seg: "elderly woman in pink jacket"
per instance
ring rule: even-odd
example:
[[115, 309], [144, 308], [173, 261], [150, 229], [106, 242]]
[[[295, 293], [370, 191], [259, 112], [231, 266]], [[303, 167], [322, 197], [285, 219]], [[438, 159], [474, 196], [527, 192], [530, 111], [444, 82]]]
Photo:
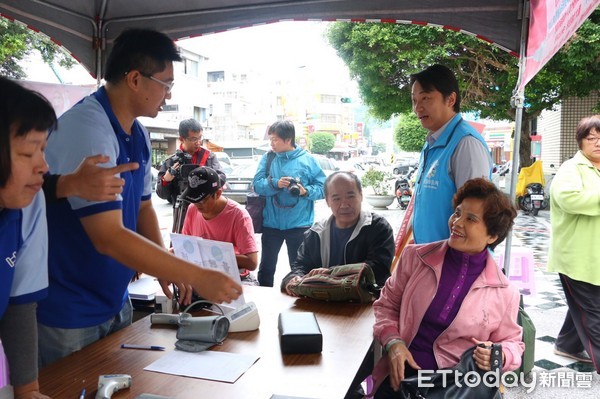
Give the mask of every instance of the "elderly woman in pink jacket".
[[[387, 281], [379, 299], [374, 304], [375, 320], [374, 337], [385, 347], [385, 354], [374, 368], [375, 399], [393, 397], [403, 378], [416, 374], [418, 369], [437, 370], [455, 366], [464, 352], [475, 345], [482, 343], [489, 347], [492, 343], [501, 343], [503, 352], [503, 372], [519, 368], [524, 349], [521, 327], [516, 323], [519, 304], [519, 294], [497, 266], [489, 251], [504, 240], [513, 224], [517, 212], [506, 196], [486, 179], [474, 179], [466, 182], [456, 193], [453, 200], [455, 211], [449, 219], [450, 239], [428, 244], [407, 246], [393, 274]], [[478, 368], [490, 370], [490, 348], [478, 347], [473, 356]]]

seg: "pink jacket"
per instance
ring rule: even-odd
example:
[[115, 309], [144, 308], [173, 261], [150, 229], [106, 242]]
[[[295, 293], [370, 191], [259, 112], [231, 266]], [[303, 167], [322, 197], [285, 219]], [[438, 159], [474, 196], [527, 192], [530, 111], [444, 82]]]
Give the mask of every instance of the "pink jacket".
[[[434, 353], [439, 369], [452, 367], [457, 364], [463, 352], [473, 346], [472, 337], [482, 341], [489, 341], [502, 344], [505, 360], [503, 371], [515, 370], [520, 366], [524, 345], [522, 341], [522, 328], [516, 323], [520, 299], [518, 289], [509, 284], [508, 280], [497, 266], [490, 254], [483, 272], [475, 281], [466, 296], [455, 318], [450, 325], [434, 342]], [[386, 283], [379, 299], [373, 304], [375, 317], [374, 338], [384, 346], [392, 339], [402, 339], [409, 345], [415, 336], [422, 320], [436, 293], [440, 278], [445, 254], [449, 247], [446, 240], [422, 245], [410, 245], [405, 248], [397, 267]], [[376, 389], [389, 373], [388, 357], [384, 355], [375, 366], [373, 373], [373, 379]]]

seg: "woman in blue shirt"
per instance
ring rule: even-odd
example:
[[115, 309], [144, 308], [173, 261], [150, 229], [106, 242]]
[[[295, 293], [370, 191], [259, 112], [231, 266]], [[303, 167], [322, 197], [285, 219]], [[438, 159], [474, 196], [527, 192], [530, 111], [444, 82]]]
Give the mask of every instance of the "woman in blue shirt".
[[9, 79], [0, 76], [0, 174], [0, 336], [8, 361], [10, 382], [14, 387], [15, 399], [43, 399], [48, 397], [40, 393], [37, 378], [37, 344], [36, 301], [46, 296], [48, 283], [47, 268], [47, 233], [44, 196], [41, 191], [44, 175], [48, 170], [44, 155], [48, 129], [55, 125], [56, 117], [52, 106], [40, 95], [24, 88]]

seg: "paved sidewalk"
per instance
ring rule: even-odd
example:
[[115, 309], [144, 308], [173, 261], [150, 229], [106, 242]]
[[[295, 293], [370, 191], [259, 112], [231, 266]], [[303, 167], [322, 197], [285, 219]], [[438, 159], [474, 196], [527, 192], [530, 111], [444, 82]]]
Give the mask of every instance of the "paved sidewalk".
[[535, 324], [536, 330], [535, 365], [531, 375], [535, 380], [535, 389], [529, 394], [524, 387], [506, 388], [505, 398], [539, 398], [548, 399], [569, 397], [579, 399], [600, 397], [600, 377], [594, 370], [593, 365], [574, 361], [571, 359], [553, 354], [553, 348], [556, 337], [563, 323], [567, 308], [562, 288], [557, 273], [550, 273], [546, 271], [548, 249], [551, 232], [549, 211], [541, 211], [537, 217], [526, 215], [520, 212], [513, 230], [513, 241], [512, 246], [520, 245], [532, 250], [535, 263], [535, 273], [536, 295], [524, 295], [525, 309]]

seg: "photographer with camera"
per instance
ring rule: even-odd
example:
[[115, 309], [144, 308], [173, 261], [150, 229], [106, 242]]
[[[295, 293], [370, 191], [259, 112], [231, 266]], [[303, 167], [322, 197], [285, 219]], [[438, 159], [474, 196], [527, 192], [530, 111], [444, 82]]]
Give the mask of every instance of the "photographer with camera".
[[325, 179], [325, 175], [318, 163], [309, 153], [295, 145], [295, 127], [290, 121], [277, 121], [269, 127], [268, 132], [271, 148], [276, 153], [267, 172], [267, 153], [261, 159], [253, 181], [254, 191], [258, 194], [266, 197], [266, 202], [263, 214], [262, 251], [258, 274], [258, 279], [261, 286], [273, 286], [276, 267], [279, 252], [285, 240], [287, 248], [289, 262], [291, 266], [296, 260], [298, 249], [304, 238], [304, 232], [314, 223], [314, 201], [324, 198], [323, 190]]
[[[194, 119], [188, 119], [180, 122], [179, 129], [179, 134], [180, 148], [171, 156], [164, 161], [159, 170], [156, 192], [159, 197], [168, 201], [173, 204], [173, 224], [172, 231], [178, 233], [182, 232], [181, 231], [188, 204], [183, 204], [179, 197], [182, 192], [187, 188], [187, 176], [191, 170], [199, 166], [207, 166], [215, 170], [219, 175], [223, 182], [226, 181], [226, 177], [216, 156], [209, 150], [202, 147], [202, 135], [203, 129], [199, 122]], [[191, 165], [188, 167], [183, 167], [183, 165]]]

